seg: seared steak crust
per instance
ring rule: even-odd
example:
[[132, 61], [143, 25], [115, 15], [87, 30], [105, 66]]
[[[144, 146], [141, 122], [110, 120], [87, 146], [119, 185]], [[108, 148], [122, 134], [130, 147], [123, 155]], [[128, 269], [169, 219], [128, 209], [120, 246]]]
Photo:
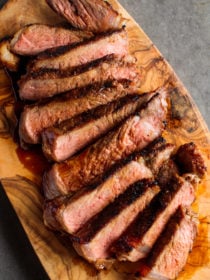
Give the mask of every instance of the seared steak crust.
[[154, 95], [154, 93], [150, 94], [146, 94], [142, 95], [136, 94], [128, 95], [120, 99], [105, 105], [98, 106], [98, 107], [92, 110], [87, 111], [80, 115], [70, 119], [62, 122], [58, 125], [44, 130], [42, 133], [42, 148], [45, 155], [48, 158], [58, 162], [62, 161], [68, 158], [98, 138], [102, 136], [114, 127], [118, 126], [124, 119], [133, 113], [138, 109]]
[[140, 271], [141, 275], [149, 278], [150, 279], [175, 279], [183, 268], [186, 263], [189, 252], [192, 250], [193, 244], [197, 231], [197, 222], [194, 215], [187, 208], [179, 207], [175, 213], [171, 218], [168, 223], [164, 231], [161, 236], [156, 243], [149, 257], [146, 262], [146, 265], [141, 268]]
[[[175, 151], [175, 145], [170, 143], [163, 143], [161, 146], [160, 143], [158, 143], [151, 148], [153, 149], [146, 149], [146, 154], [144, 150], [142, 153], [142, 157], [143, 156], [145, 160], [147, 165], [152, 171], [155, 177], [159, 174], [160, 170], [165, 163], [165, 162], [169, 162], [168, 161]], [[149, 150], [149, 154], [148, 152]]]
[[146, 179], [145, 180], [141, 180], [137, 182], [132, 185], [114, 201], [108, 205], [105, 209], [91, 219], [86, 222], [88, 223], [84, 225], [79, 231], [75, 233], [75, 239], [73, 235], [72, 240], [74, 240], [82, 244], [89, 242], [98, 232], [100, 230], [111, 220], [116, 216], [125, 208], [130, 205], [149, 188], [151, 188], [151, 186], [155, 186], [155, 188], [159, 193], [159, 188], [154, 181], [153, 181]]
[[52, 9], [62, 16], [73, 26], [82, 30], [89, 30], [98, 33], [106, 31], [120, 28], [123, 24], [121, 16], [117, 13], [107, 1], [99, 0], [73, 0], [75, 1], [69, 0], [47, 0], [47, 2]]
[[38, 103], [31, 105], [25, 106], [20, 118], [19, 134], [21, 141], [28, 143], [35, 144], [41, 141], [41, 133], [45, 128], [53, 126], [64, 120], [75, 116], [80, 114], [85, 111], [92, 109], [96, 107], [100, 104], [105, 104], [124, 96], [129, 93], [135, 92], [137, 88], [133, 87], [124, 87], [123, 84], [117, 84], [109, 86], [108, 87], [99, 85], [93, 85], [89, 87], [78, 90], [76, 89], [65, 94], [55, 97], [51, 100], [47, 100], [47, 102]]
[[[189, 209], [195, 198], [195, 188], [205, 175], [207, 169], [203, 158], [195, 143], [187, 143], [178, 148], [174, 145], [166, 142], [161, 136], [162, 132], [169, 138], [173, 128], [163, 132], [168, 120], [173, 127], [168, 110], [169, 101], [166, 89], [162, 88], [154, 92], [142, 94], [140, 86], [145, 73], [134, 56], [129, 53], [129, 40], [122, 16], [114, 10], [108, 0], [46, 0], [50, 7], [68, 21], [57, 27], [41, 24], [32, 24], [21, 29], [10, 39], [0, 44], [0, 52], [5, 67], [10, 71], [18, 71], [19, 81], [15, 81], [15, 92], [18, 86], [17, 99], [22, 99], [20, 117], [18, 125], [21, 147], [27, 149], [33, 144], [42, 144], [43, 153], [48, 160], [56, 162], [44, 174], [42, 183], [44, 200], [43, 214], [44, 224], [50, 229], [69, 239], [78, 254], [99, 269], [109, 268], [114, 262], [123, 261], [129, 262], [129, 269], [139, 267], [138, 276], [147, 279], [174, 279], [185, 265], [189, 251], [191, 250], [196, 233], [196, 224], [193, 216]], [[169, 82], [165, 85], [168, 89], [174, 86]]]
[[45, 195], [48, 198], [52, 198], [58, 195], [73, 192], [99, 179], [101, 174], [110, 169], [112, 165], [133, 153], [135, 151], [142, 149], [160, 135], [164, 127], [163, 121], [165, 120], [167, 108], [166, 97], [166, 93], [162, 92], [161, 94], [156, 94], [148, 103], [146, 107], [127, 119], [120, 127], [113, 131], [112, 131], [76, 156], [62, 163], [54, 164], [52, 168], [45, 176], [43, 184]]
[[165, 226], [169, 219], [180, 205], [190, 206], [195, 198], [195, 192], [194, 188], [190, 182], [185, 180], [181, 177], [176, 176], [171, 179], [168, 183], [168, 187], [160, 192], [158, 196], [154, 198], [150, 205], [146, 208], [144, 212], [140, 214], [130, 227], [118, 241], [113, 246], [112, 251], [116, 253], [118, 260], [128, 260], [134, 262], [146, 257], [151, 250], [155, 242], [163, 230]]
[[159, 185], [163, 188], [165, 188], [166, 187], [168, 182], [177, 174], [179, 174], [179, 170], [176, 164], [173, 159], [169, 159], [168, 161], [164, 162], [160, 168], [156, 177], [156, 179]]
[[83, 41], [85, 38], [89, 38], [93, 36], [91, 32], [72, 30], [61, 27], [56, 27], [48, 25], [40, 24], [31, 24], [33, 25], [26, 26], [21, 29], [15, 34], [10, 43], [10, 47], [13, 52], [25, 56], [30, 55], [36, 55], [48, 49], [66, 45], [73, 44]]
[[57, 70], [41, 70], [37, 72], [32, 72], [22, 77], [19, 83], [19, 94], [21, 99], [37, 100], [48, 97], [56, 95], [76, 88], [80, 88], [88, 86], [95, 83], [101, 83], [101, 84], [115, 80], [121, 81], [122, 80], [133, 81], [137, 81], [139, 77], [139, 73], [136, 65], [134, 61], [133, 57], [127, 57], [121, 60], [116, 57], [112, 55], [110, 55], [91, 62], [81, 67], [77, 67], [73, 69], [70, 69], [64, 72]]
[[55, 50], [48, 55], [42, 55], [32, 61], [28, 67], [28, 71], [36, 71], [40, 69], [58, 69], [59, 71], [63, 71], [67, 69], [85, 64], [110, 54], [114, 54], [122, 57], [128, 54], [128, 43], [127, 34], [125, 29], [115, 31], [106, 33], [102, 35], [94, 37], [79, 44], [73, 45], [68, 46], [61, 49], [66, 50], [62, 52], [60, 47], [57, 54]]
[[69, 198], [65, 196], [59, 197], [49, 201], [45, 202], [44, 213], [44, 220], [46, 225], [51, 228], [57, 230], [61, 229], [69, 233], [74, 233], [82, 227], [82, 225], [99, 212], [106, 206], [114, 200], [118, 195], [122, 193], [132, 184], [139, 180], [147, 178], [152, 178], [152, 173], [146, 166], [142, 157], [139, 158], [126, 164], [114, 172], [99, 185], [97, 187], [93, 188], [88, 187], [78, 192], [72, 197]]
[[180, 172], [185, 173], [193, 173], [197, 175], [201, 178], [203, 178], [206, 172], [207, 168], [205, 164], [204, 160], [198, 148], [195, 144], [196, 143], [190, 142], [192, 143], [187, 143], [183, 145], [180, 146], [176, 154], [175, 160], [180, 168]]
[[[69, 198], [64, 196], [62, 201], [61, 197], [46, 202], [45, 206], [44, 215], [45, 224], [54, 229], [59, 230], [59, 228], [69, 233], [73, 233], [76, 231], [93, 216], [102, 210], [107, 205], [115, 199], [118, 195], [122, 193], [132, 184], [139, 180], [147, 178], [153, 178], [157, 171], [165, 161], [167, 161], [170, 157], [174, 149], [174, 145], [160, 142], [162, 143], [155, 143], [147, 150], [147, 154], [145, 157], [145, 152], [140, 153], [137, 155], [130, 157], [130, 161], [121, 162], [120, 166], [113, 168], [113, 170], [104, 176], [101, 183], [97, 186], [90, 186], [77, 192], [74, 196]], [[154, 162], [154, 166], [150, 165], [150, 170], [146, 165], [149, 160], [149, 155], [153, 159], [155, 149], [157, 157], [162, 159], [158, 160], [159, 166], [152, 160]], [[156, 151], [159, 150], [159, 153]]]
[[90, 262], [94, 262], [94, 264], [100, 269], [105, 268], [107, 259], [111, 258], [112, 254], [109, 250], [110, 245], [119, 237], [136, 216], [140, 212], [145, 208], [145, 207], [158, 192], [159, 188], [155, 185], [151, 185], [144, 181], [138, 182], [131, 186], [126, 190], [124, 194], [120, 195], [116, 200], [104, 209], [104, 210], [94, 217], [75, 234], [75, 238], [72, 238], [74, 242], [73, 245], [77, 252], [86, 259]]

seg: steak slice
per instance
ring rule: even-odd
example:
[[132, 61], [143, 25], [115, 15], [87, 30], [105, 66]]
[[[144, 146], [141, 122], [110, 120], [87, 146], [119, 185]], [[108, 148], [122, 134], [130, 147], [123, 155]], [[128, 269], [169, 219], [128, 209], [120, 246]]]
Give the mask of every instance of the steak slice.
[[72, 234], [79, 230], [87, 221], [106, 207], [109, 203], [113, 202], [116, 197], [122, 193], [132, 184], [139, 180], [146, 178], [152, 178], [152, 173], [146, 166], [142, 157], [140, 157], [134, 161], [132, 161], [118, 169], [106, 179], [98, 186], [95, 188], [85, 188], [78, 192], [72, 197], [65, 196], [57, 197], [51, 200], [46, 201], [44, 208], [44, 221], [47, 226], [52, 229], [57, 230], [65, 231], [68, 233]]
[[177, 174], [179, 174], [179, 171], [177, 166], [173, 159], [169, 159], [169, 160], [164, 162], [160, 168], [156, 177], [156, 179], [158, 183], [161, 188], [165, 188], [167, 185], [167, 184], [171, 179], [173, 177]]
[[147, 260], [146, 265], [141, 268], [140, 270], [140, 274], [150, 279], [175, 279], [186, 264], [189, 252], [192, 250], [194, 240], [196, 236], [197, 230], [197, 222], [193, 214], [189, 210], [182, 207], [179, 207], [176, 212], [173, 216], [168, 223], [166, 228], [161, 236], [157, 241], [152, 252]]
[[192, 142], [191, 142], [180, 146], [176, 154], [175, 160], [180, 168], [180, 172], [185, 173], [191, 173], [196, 174], [199, 178], [203, 178], [206, 172], [207, 168], [205, 164], [205, 162], [197, 146]]
[[107, 1], [99, 0], [73, 0], [75, 1], [69, 0], [47, 0], [47, 2], [52, 9], [60, 15], [64, 17], [71, 25], [82, 30], [89, 30], [95, 33], [105, 32], [106, 31], [120, 28], [123, 24], [123, 20], [121, 17], [112, 7]]
[[55, 97], [47, 102], [38, 103], [31, 105], [25, 106], [20, 118], [19, 129], [19, 133], [20, 139], [24, 142], [34, 144], [41, 142], [41, 133], [45, 128], [50, 127], [59, 123], [66, 119], [73, 117], [83, 112], [94, 108], [100, 105], [108, 103], [114, 100], [124, 96], [129, 93], [135, 92], [137, 88], [131, 87], [124, 88], [123, 84], [117, 83], [114, 85], [110, 85], [110, 87], [103, 87], [100, 85], [94, 85], [90, 87], [72, 91], [60, 96]]
[[146, 207], [154, 196], [159, 192], [159, 188], [157, 185], [149, 183], [144, 180], [138, 182], [131, 186], [111, 204], [107, 206], [104, 210], [90, 220], [75, 235], [76, 236], [73, 240], [73, 245], [79, 255], [83, 257], [90, 262], [95, 264], [98, 269], [102, 269], [106, 267], [107, 261], [110, 263], [110, 258], [112, 258], [112, 254], [109, 250], [110, 245], [121, 235], [137, 215], [140, 212]]
[[115, 252], [118, 260], [123, 261], [127, 260], [133, 262], [135, 262], [147, 256], [151, 250], [154, 244], [163, 230], [167, 222], [181, 204], [187, 206], [191, 205], [195, 198], [195, 191], [193, 185], [188, 181], [177, 175], [176, 177], [172, 178], [168, 184], [168, 188], [161, 191], [159, 194], [151, 203], [136, 219], [133, 223], [121, 237], [112, 247], [112, 251]]
[[163, 165], [167, 164], [170, 159], [171, 161], [171, 158], [175, 151], [175, 145], [170, 143], [167, 143], [164, 138], [161, 137], [160, 139], [157, 139], [157, 142], [150, 145], [140, 153], [144, 158], [147, 166], [151, 169], [153, 173], [155, 178], [157, 179], [157, 175], [158, 176]]
[[136, 94], [128, 95], [120, 99], [112, 102], [105, 105], [102, 105], [92, 110], [87, 111], [80, 115], [65, 121], [56, 126], [45, 129], [42, 133], [42, 148], [44, 153], [46, 157], [52, 160], [59, 162], [64, 160], [68, 158], [83, 148], [91, 143], [95, 140], [109, 131], [109, 130], [118, 125], [127, 117], [132, 114], [146, 102], [155, 94], [153, 93], [149, 94], [140, 95]]
[[144, 108], [129, 118], [118, 128], [110, 132], [80, 153], [74, 157], [61, 163], [54, 164], [50, 171], [45, 174], [43, 184], [45, 196], [49, 199], [62, 194], [67, 194], [73, 192], [98, 180], [103, 173], [107, 171], [116, 163], [127, 157], [135, 151], [140, 150], [144, 148], [161, 134], [164, 128], [164, 123], [166, 116], [167, 108], [166, 93], [163, 89], [162, 92], [154, 95]]
[[42, 24], [31, 24], [33, 25], [26, 26], [22, 28], [17, 32], [16, 32], [14, 36], [10, 42], [10, 47], [13, 52], [25, 56], [36, 55], [39, 53], [51, 48], [72, 44], [80, 42], [83, 40], [92, 36], [91, 32], [72, 30], [61, 27], [56, 27], [48, 25]]
[[159, 164], [159, 166], [156, 164], [150, 166], [151, 170], [145, 165], [145, 161], [140, 152], [137, 156], [132, 156], [130, 161], [125, 161], [111, 171], [110, 174], [105, 174], [105, 177], [98, 186], [89, 187], [77, 192], [73, 197], [64, 196], [56, 198], [45, 203], [44, 212], [44, 220], [46, 225], [52, 229], [65, 231], [69, 233], [73, 233], [77, 230], [92, 217], [98, 213], [118, 196], [122, 193], [132, 184], [139, 180], [153, 177], [154, 172], [156, 173], [158, 168], [160, 168], [163, 162], [167, 161], [170, 157], [175, 147], [174, 145], [166, 143], [155, 143], [150, 149], [150, 153], [147, 150], [147, 161], [149, 161], [149, 155], [153, 158], [154, 154], [154, 150], [159, 150], [159, 153], [156, 152]]
[[102, 58], [91, 62], [83, 66], [74, 68], [64, 72], [57, 70], [41, 70], [37, 72], [32, 72], [23, 76], [19, 82], [19, 94], [21, 99], [36, 100], [56, 95], [76, 88], [80, 88], [88, 86], [95, 83], [101, 83], [110, 82], [114, 80], [121, 81], [121, 80], [134, 81], [138, 82], [139, 74], [134, 58], [130, 56], [126, 57], [121, 60], [117, 57], [113, 55], [109, 55]]
[[54, 52], [53, 51], [54, 57], [51, 52], [49, 55], [41, 56], [31, 62], [28, 69], [30, 71], [36, 71], [40, 69], [53, 69], [64, 70], [84, 64], [88, 63], [92, 61], [103, 57], [107, 55], [114, 54], [119, 55], [117, 56], [122, 57], [128, 54], [128, 43], [127, 34], [125, 29], [115, 31], [109, 32], [99, 36], [92, 38], [81, 43], [73, 46], [71, 45], [61, 49], [64, 49], [64, 51], [59, 50], [58, 53]]

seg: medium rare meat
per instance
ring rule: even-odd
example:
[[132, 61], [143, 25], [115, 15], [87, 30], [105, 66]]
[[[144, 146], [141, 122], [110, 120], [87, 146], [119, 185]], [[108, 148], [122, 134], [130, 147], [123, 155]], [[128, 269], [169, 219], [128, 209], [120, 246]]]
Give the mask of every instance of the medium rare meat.
[[119, 128], [115, 129], [74, 157], [62, 163], [54, 164], [50, 171], [45, 174], [43, 184], [45, 196], [48, 198], [52, 198], [59, 195], [73, 192], [96, 181], [100, 178], [100, 175], [109, 170], [111, 166], [125, 158], [134, 152], [134, 151], [141, 150], [155, 139], [160, 136], [164, 128], [164, 123], [167, 111], [166, 93], [163, 89], [162, 92], [154, 95], [144, 108], [126, 120]]
[[114, 85], [110, 85], [109, 87], [98, 85], [94, 85], [88, 88], [79, 89], [79, 90], [76, 89], [63, 95], [61, 95], [47, 102], [41, 103], [25, 106], [20, 118], [19, 131], [19, 135], [22, 143], [23, 142], [34, 144], [41, 142], [41, 133], [45, 128], [50, 127], [59, 123], [66, 119], [73, 117], [82, 113], [83, 112], [94, 108], [101, 104], [105, 104], [124, 96], [129, 93], [136, 92], [136, 87], [129, 87], [125, 88], [123, 84], [117, 83]]
[[109, 250], [110, 245], [121, 235], [137, 215], [140, 212], [146, 207], [154, 196], [159, 192], [159, 188], [156, 184], [152, 184], [148, 182], [143, 180], [138, 182], [131, 186], [111, 204], [107, 206], [104, 210], [90, 220], [75, 235], [73, 245], [79, 255], [83, 256], [87, 260], [95, 265], [98, 269], [102, 269], [106, 267], [107, 261], [110, 262], [109, 258], [112, 258], [112, 254]]
[[112, 247], [112, 251], [116, 253], [117, 259], [123, 261], [127, 260], [133, 262], [135, 262], [147, 256], [151, 250], [154, 244], [163, 230], [166, 224], [170, 218], [174, 213], [180, 205], [190, 206], [195, 198], [195, 193], [194, 186], [188, 181], [177, 175], [171, 179], [168, 183], [168, 187], [161, 191], [158, 196], [154, 198], [150, 205], [139, 215], [133, 223], [121, 237]]
[[79, 230], [88, 220], [98, 213], [105, 207], [115, 199], [118, 195], [122, 193], [132, 184], [139, 180], [147, 178], [152, 178], [152, 173], [146, 166], [142, 157], [139, 158], [130, 162], [117, 170], [106, 179], [98, 186], [95, 188], [85, 188], [78, 192], [72, 197], [65, 196], [57, 197], [52, 200], [45, 201], [44, 210], [44, 221], [47, 226], [52, 229], [64, 231], [68, 233], [72, 234]]
[[92, 31], [96, 33], [104, 32], [110, 30], [114, 30], [120, 28], [123, 24], [123, 20], [121, 17], [112, 7], [107, 1], [99, 0], [73, 0], [75, 1], [69, 0], [47, 0], [47, 2], [52, 9], [56, 11], [59, 15], [63, 16], [71, 25], [82, 30], [88, 30]]
[[113, 55], [109, 55], [102, 58], [91, 62], [83, 66], [74, 68], [66, 71], [52, 70], [32, 72], [23, 76], [19, 82], [19, 95], [21, 99], [36, 100], [44, 98], [53, 96], [76, 88], [80, 88], [88, 86], [95, 83], [101, 83], [110, 82], [114, 80], [120, 81], [125, 80], [139, 83], [139, 73], [133, 57], [128, 56], [121, 60], [117, 57]]
[[64, 121], [57, 126], [52, 127], [45, 129], [42, 133], [42, 148], [44, 153], [46, 157], [52, 160], [59, 162], [64, 160], [68, 158], [95, 140], [109, 131], [109, 130], [118, 125], [127, 117], [132, 114], [154, 95], [154, 93], [150, 93], [152, 94], [136, 95], [132, 94], [108, 104], [100, 106], [90, 111], [87, 111], [80, 115], [70, 119]]
[[60, 27], [56, 27], [48, 25], [40, 24], [31, 24], [33, 25], [26, 26], [19, 30], [14, 36], [10, 43], [10, 47], [13, 52], [25, 56], [36, 55], [39, 53], [51, 48], [72, 44], [80, 42], [84, 39], [92, 36], [91, 32], [72, 30]]
[[65, 231], [69, 233], [73, 233], [76, 231], [86, 222], [92, 217], [98, 213], [111, 202], [120, 194], [126, 190], [129, 186], [139, 180], [147, 178], [154, 178], [153, 176], [162, 165], [173, 153], [175, 146], [168, 143], [164, 143], [154, 143], [147, 152], [146, 158], [146, 162], [149, 162], [149, 157], [153, 158], [154, 150], [156, 151], [156, 155], [158, 159], [159, 165], [152, 160], [155, 164], [151, 165], [149, 170], [145, 163], [145, 158], [140, 152], [136, 155], [132, 155], [130, 161], [126, 159], [125, 163], [121, 163], [117, 169], [112, 171], [110, 175], [105, 175], [104, 181], [94, 188], [89, 187], [81, 190], [72, 197], [64, 196], [56, 198], [45, 203], [44, 212], [44, 220], [46, 225], [52, 229]]
[[40, 69], [53, 69], [64, 70], [84, 64], [88, 63], [92, 61], [103, 57], [107, 55], [114, 54], [119, 55], [117, 56], [122, 57], [128, 54], [128, 43], [127, 34], [125, 28], [117, 31], [106, 33], [102, 35], [92, 38], [89, 40], [79, 44], [73, 46], [63, 48], [65, 51], [58, 51], [58, 53], [54, 52], [44, 56], [42, 55], [36, 59], [31, 62], [28, 69], [30, 71], [36, 71]]
[[156, 243], [151, 254], [147, 260], [146, 265], [140, 268], [140, 274], [148, 279], [175, 279], [186, 264], [189, 252], [191, 251], [193, 246], [193, 242], [196, 236], [197, 230], [197, 221], [193, 213], [192, 213], [187, 209], [180, 207], [173, 216], [168, 223], [166, 228], [161, 236]]

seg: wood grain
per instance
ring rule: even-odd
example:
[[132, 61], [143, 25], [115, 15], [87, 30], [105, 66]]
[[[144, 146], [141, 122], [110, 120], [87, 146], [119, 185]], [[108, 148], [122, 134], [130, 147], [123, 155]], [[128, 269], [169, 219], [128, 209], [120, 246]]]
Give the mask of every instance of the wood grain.
[[[43, 169], [30, 168], [30, 154], [27, 154], [23, 160], [18, 152], [18, 146], [14, 141], [12, 136], [15, 132], [16, 120], [14, 112], [14, 100], [10, 82], [2, 67], [0, 71], [0, 176], [2, 184], [30, 240], [32, 245], [51, 280], [64, 280], [68, 279], [75, 280], [86, 280], [101, 279], [105, 280], [128, 279], [127, 273], [132, 270], [133, 266], [119, 265], [108, 272], [97, 272], [93, 267], [77, 256], [71, 246], [69, 241], [50, 231], [44, 226], [42, 218], [42, 204], [43, 198], [41, 192], [41, 177]], [[127, 20], [127, 27], [130, 45], [130, 52], [136, 56], [142, 79], [141, 91], [146, 92], [156, 89], [161, 86], [167, 87], [170, 93], [170, 120], [164, 136], [170, 141], [178, 145], [190, 141], [194, 141], [202, 151], [208, 167], [208, 173], [205, 179], [198, 189], [196, 201], [193, 206], [199, 217], [200, 222], [198, 235], [192, 252], [189, 256], [187, 264], [183, 271], [179, 276], [179, 280], [193, 279], [198, 280], [208, 279], [210, 272], [210, 175], [210, 135], [207, 127], [201, 115], [191, 97], [170, 66], [151, 41], [137, 24], [117, 2], [113, 0], [112, 4]], [[36, 22], [43, 23], [59, 23], [63, 21], [47, 7], [44, 0], [35, 1], [29, 0], [10, 0], [0, 11], [0, 39], [6, 36], [10, 36], [23, 25]]]

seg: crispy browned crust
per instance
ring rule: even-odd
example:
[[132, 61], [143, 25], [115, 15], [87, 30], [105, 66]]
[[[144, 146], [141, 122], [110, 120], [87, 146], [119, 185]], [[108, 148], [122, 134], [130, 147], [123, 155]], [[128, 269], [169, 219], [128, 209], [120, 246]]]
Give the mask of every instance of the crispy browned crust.
[[21, 99], [40, 100], [40, 99], [63, 93], [76, 88], [86, 87], [87, 86], [94, 83], [105, 83], [115, 81], [121, 81], [125, 80], [131, 83], [136, 83], [137, 87], [140, 83], [140, 73], [135, 63], [135, 59], [130, 56], [120, 59], [113, 55], [109, 55], [78, 67], [74, 67], [70, 69], [64, 71], [60, 71], [55, 69], [42, 69], [36, 72], [31, 72], [21, 77], [21, 78], [18, 84], [19, 86], [19, 94]]
[[[163, 232], [160, 237], [155, 244], [153, 249], [146, 261], [146, 266], [143, 267], [142, 271], [140, 271], [143, 276], [150, 277], [157, 279], [175, 279], [183, 268], [186, 263], [189, 252], [192, 250], [194, 240], [196, 236], [197, 232], [197, 219], [192, 211], [188, 208], [180, 206], [168, 222]], [[163, 264], [163, 259], [165, 261]]]
[[201, 178], [203, 178], [206, 173], [207, 168], [204, 160], [201, 153], [195, 143], [191, 142], [187, 143], [180, 146], [176, 154], [175, 159], [177, 163], [180, 168], [180, 172], [183, 174], [184, 173], [191, 173], [195, 174]]
[[[91, 46], [91, 43], [99, 41], [100, 39], [108, 37], [114, 34], [120, 34], [120, 33], [124, 34], [125, 38], [127, 37], [126, 34], [125, 28], [122, 28], [118, 30], [108, 31], [100, 34], [89, 36], [87, 35], [85, 39], [75, 43], [57, 47], [55, 48], [49, 49], [39, 54], [36, 58], [32, 60], [28, 66], [28, 69], [32, 69], [33, 68], [33, 64], [37, 63], [35, 62], [37, 61], [53, 57], [57, 57], [65, 53], [66, 53], [72, 49], [76, 49], [81, 46], [86, 46], [84, 45], [90, 44]], [[89, 32], [86, 33], [89, 34]]]
[[[57, 13], [62, 16], [73, 26], [77, 28], [82, 29], [89, 30], [98, 33], [109, 30], [117, 29], [123, 25], [123, 20], [119, 14], [112, 8], [111, 4], [106, 1], [100, 0], [78, 0], [74, 1], [68, 0], [69, 1], [63, 0], [47, 0], [48, 5]], [[60, 3], [57, 6], [57, 1]]]
[[[184, 192], [179, 191], [184, 187], [185, 187], [184, 183], [185, 181], [176, 175], [170, 179], [164, 189], [156, 196], [148, 207], [141, 213], [139, 215], [127, 230], [121, 237], [113, 246], [112, 251], [116, 253], [120, 257], [124, 253], [129, 254], [133, 248], [137, 248], [139, 247], [144, 236], [150, 228], [164, 211], [166, 211], [171, 215], [173, 214], [172, 210], [167, 209], [168, 205], [172, 203], [175, 196], [179, 195], [183, 195]], [[179, 200], [188, 205], [192, 203], [192, 198], [195, 194], [191, 197], [181, 197]], [[152, 248], [147, 248], [147, 244], [142, 244], [142, 250], [145, 245], [145, 257]], [[189, 185], [190, 187], [186, 188], [186, 191], [188, 194], [190, 189], [194, 194], [194, 190], [193, 186]]]
[[[157, 185], [152, 181], [148, 179], [147, 179], [139, 181], [131, 186], [113, 202], [108, 205], [105, 209], [86, 223], [75, 235], [75, 237], [72, 237], [72, 240], [81, 243], [85, 243], [90, 242], [93, 237], [109, 222], [116, 216], [119, 215], [122, 210], [131, 204], [139, 197], [149, 188], [152, 186]], [[91, 227], [89, 226], [91, 223]]]
[[[130, 155], [135, 151], [142, 149], [150, 143], [161, 134], [164, 127], [163, 121], [165, 120], [167, 109], [167, 105], [165, 102], [165, 92], [162, 97], [160, 94], [153, 96], [147, 104], [146, 108], [140, 110], [136, 112], [136, 115], [130, 117], [120, 127], [113, 131], [112, 131], [76, 156], [62, 163], [55, 164], [46, 176], [44, 183], [44, 188], [47, 194], [48, 190], [53, 186], [62, 192], [73, 192], [92, 182], [101, 176], [106, 171], [112, 167], [116, 163], [124, 159]], [[147, 131], [149, 128], [149, 134]]]

